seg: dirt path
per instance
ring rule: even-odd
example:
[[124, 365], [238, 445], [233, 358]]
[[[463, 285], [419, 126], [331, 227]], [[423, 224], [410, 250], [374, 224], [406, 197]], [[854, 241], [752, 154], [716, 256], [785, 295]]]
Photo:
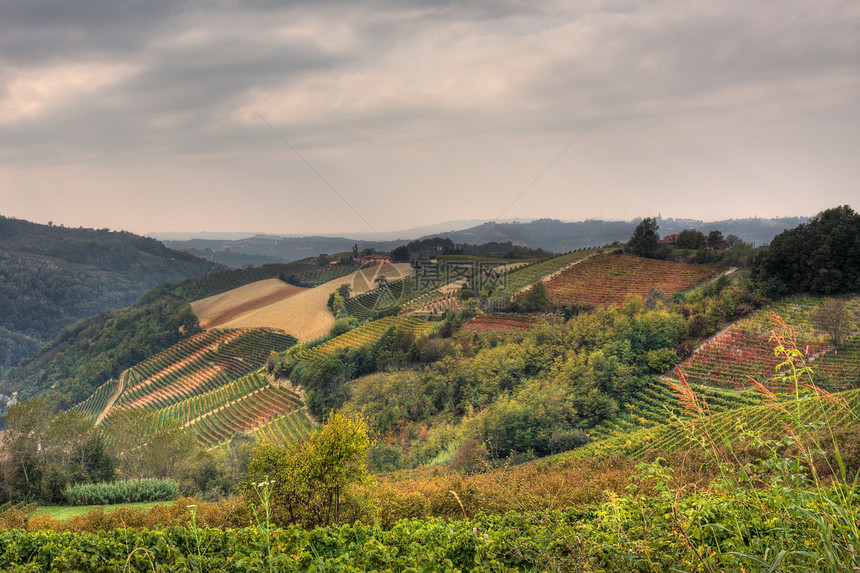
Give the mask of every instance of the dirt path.
[[114, 394], [109, 399], [104, 409], [98, 417], [94, 424], [97, 427], [103, 420], [125, 388], [126, 381], [129, 370], [125, 370], [121, 375], [119, 380], [118, 387]]

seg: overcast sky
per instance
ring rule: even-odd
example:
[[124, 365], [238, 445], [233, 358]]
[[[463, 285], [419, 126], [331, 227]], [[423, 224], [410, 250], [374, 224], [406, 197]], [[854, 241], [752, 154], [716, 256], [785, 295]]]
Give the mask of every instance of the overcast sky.
[[136, 231], [249, 231], [299, 233], [390, 231], [454, 219], [527, 217], [628, 219], [653, 215], [708, 219], [753, 216], [809, 215], [843, 203], [860, 209], [860, 8], [857, 0], [695, 0], [523, 2], [459, 1], [169, 2], [4, 0], [0, 5], [0, 214], [41, 222]]

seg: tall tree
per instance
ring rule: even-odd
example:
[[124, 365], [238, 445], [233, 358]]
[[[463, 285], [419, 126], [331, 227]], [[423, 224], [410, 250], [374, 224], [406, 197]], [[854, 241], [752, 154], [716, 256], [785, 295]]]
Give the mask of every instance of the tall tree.
[[659, 237], [657, 233], [659, 226], [654, 218], [647, 217], [642, 220], [634, 230], [634, 232], [629, 241], [628, 245], [635, 254], [646, 257], [653, 257], [657, 250]]
[[45, 467], [46, 441], [49, 424], [55, 413], [55, 408], [44, 399], [34, 399], [9, 406], [4, 420], [6, 427], [0, 452], [0, 458], [5, 460], [4, 466], [5, 480], [16, 493], [30, 499], [38, 497], [40, 493], [41, 479]]
[[826, 333], [830, 339], [836, 353], [841, 345], [852, 326], [852, 314], [845, 301], [840, 299], [830, 299], [814, 310], [810, 316], [812, 323], [818, 328]]
[[721, 231], [719, 230], [711, 230], [706, 240], [706, 244], [709, 249], [723, 249], [727, 247], [726, 242]]

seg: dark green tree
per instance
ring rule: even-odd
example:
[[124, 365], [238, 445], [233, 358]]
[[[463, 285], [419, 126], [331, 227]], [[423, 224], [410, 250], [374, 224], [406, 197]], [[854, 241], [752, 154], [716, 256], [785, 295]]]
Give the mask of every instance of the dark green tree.
[[705, 245], [706, 239], [703, 233], [697, 230], [691, 229], [686, 229], [681, 231], [675, 244], [676, 248], [683, 249], [690, 249], [695, 250], [702, 249]]
[[523, 311], [530, 312], [547, 311], [552, 307], [552, 303], [543, 281], [537, 281], [523, 296], [520, 305]]
[[392, 259], [396, 262], [409, 262], [410, 258], [410, 252], [407, 246], [403, 245], [395, 248], [391, 252]]
[[809, 292], [816, 294], [836, 294], [856, 291], [860, 282], [860, 215], [846, 205], [821, 212], [808, 222], [776, 236], [768, 248], [757, 257], [752, 267], [752, 278], [761, 291], [768, 296], [779, 296], [791, 293]]
[[717, 230], [711, 230], [706, 240], [706, 246], [710, 249], [722, 249], [726, 248], [727, 244], [725, 240], [721, 231]]
[[659, 238], [657, 232], [659, 226], [654, 218], [647, 217], [642, 220], [634, 230], [633, 234], [628, 242], [628, 246], [630, 247], [634, 254], [645, 257], [653, 257], [657, 250]]

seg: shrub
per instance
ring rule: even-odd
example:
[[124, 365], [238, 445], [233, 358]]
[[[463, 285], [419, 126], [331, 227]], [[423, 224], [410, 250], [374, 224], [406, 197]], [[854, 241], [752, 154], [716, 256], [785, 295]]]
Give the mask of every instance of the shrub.
[[176, 498], [181, 490], [178, 483], [171, 479], [145, 478], [141, 479], [96, 483], [68, 485], [63, 494], [70, 505], [82, 505], [127, 503], [170, 500]]

